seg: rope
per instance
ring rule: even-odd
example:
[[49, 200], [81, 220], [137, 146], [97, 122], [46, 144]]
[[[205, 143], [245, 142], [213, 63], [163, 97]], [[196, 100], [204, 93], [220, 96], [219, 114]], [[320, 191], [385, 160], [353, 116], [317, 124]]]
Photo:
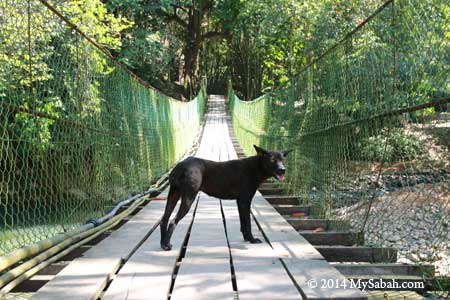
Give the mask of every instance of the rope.
[[93, 224], [121, 199], [145, 190], [172, 167], [186, 152], [196, 140], [203, 117], [206, 95], [205, 83], [201, 88], [196, 98], [189, 102], [180, 102], [162, 94], [117, 61], [108, 51], [82, 31], [61, 12], [44, 0], [11, 0], [0, 12], [1, 34], [0, 61], [0, 257], [5, 257], [19, 249], [81, 227], [87, 222]]
[[447, 115], [450, 110], [450, 89], [448, 57], [450, 43], [446, 30], [448, 23], [440, 5], [434, 5], [414, 0], [385, 1], [380, 7], [342, 39], [298, 71], [299, 75], [274, 91], [252, 101], [241, 101], [232, 90], [228, 93], [234, 129], [239, 142], [247, 155], [254, 155], [253, 143], [269, 149], [295, 149], [294, 153], [287, 157], [287, 179], [282, 186], [292, 194], [299, 197], [299, 204], [311, 205], [316, 213], [315, 217], [331, 217], [337, 230], [363, 231], [367, 245], [393, 247], [398, 249], [398, 258], [405, 262], [418, 262], [435, 264], [437, 274], [450, 274], [448, 237], [450, 233], [448, 218], [450, 211], [450, 120]]

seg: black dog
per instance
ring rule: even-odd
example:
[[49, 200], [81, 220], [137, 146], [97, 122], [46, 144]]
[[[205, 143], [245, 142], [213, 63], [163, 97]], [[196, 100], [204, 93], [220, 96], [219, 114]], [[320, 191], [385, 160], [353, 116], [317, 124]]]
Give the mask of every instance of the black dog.
[[[232, 160], [224, 162], [217, 162], [193, 157], [189, 157], [176, 165], [169, 177], [170, 188], [164, 214], [160, 223], [161, 235], [161, 247], [165, 250], [171, 250], [170, 238], [178, 222], [186, 215], [195, 199], [198, 191], [202, 191], [211, 196], [223, 199], [237, 199], [241, 230], [244, 240], [253, 243], [262, 243], [259, 239], [254, 238], [251, 231], [250, 207], [253, 196], [262, 182], [271, 177], [275, 177], [280, 181], [284, 181], [285, 171], [283, 160], [290, 151], [268, 151], [253, 145], [258, 155], [238, 160]], [[180, 197], [182, 198], [182, 202], [175, 218], [167, 228], [169, 219]]]

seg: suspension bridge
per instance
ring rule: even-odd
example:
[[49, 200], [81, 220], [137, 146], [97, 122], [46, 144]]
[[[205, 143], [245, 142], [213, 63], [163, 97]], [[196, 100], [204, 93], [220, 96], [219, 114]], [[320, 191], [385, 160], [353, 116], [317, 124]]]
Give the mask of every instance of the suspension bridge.
[[[0, 7], [0, 175], [0, 299], [106, 299], [404, 299], [447, 298], [450, 290], [450, 117], [449, 64], [436, 62], [448, 62], [449, 32], [428, 29], [431, 22], [438, 28], [448, 28], [448, 18], [435, 12], [436, 6], [408, 0], [387, 1], [333, 46], [307, 63], [290, 82], [252, 101], [243, 101], [230, 85], [223, 95], [208, 95], [207, 79], [203, 80], [197, 96], [188, 102], [180, 102], [161, 93], [128, 69], [48, 2], [42, 0], [12, 1]], [[254, 155], [253, 143], [269, 149], [294, 149], [292, 156], [286, 159], [287, 175], [284, 183], [269, 180], [261, 186], [252, 200], [252, 223], [254, 235], [262, 240], [260, 245], [242, 241], [236, 201], [216, 199], [200, 192], [189, 214], [179, 223], [172, 239], [172, 251], [161, 251], [159, 225], [165, 207], [170, 169], [187, 155], [222, 161]], [[19, 31], [18, 40], [8, 38]], [[368, 49], [363, 42], [367, 40], [373, 43]]]

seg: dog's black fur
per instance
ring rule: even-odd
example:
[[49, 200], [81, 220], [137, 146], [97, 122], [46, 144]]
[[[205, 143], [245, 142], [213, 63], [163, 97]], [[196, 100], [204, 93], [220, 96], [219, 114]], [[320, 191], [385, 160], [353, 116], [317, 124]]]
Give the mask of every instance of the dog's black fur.
[[[176, 165], [169, 177], [170, 188], [164, 214], [160, 223], [161, 235], [161, 247], [165, 250], [171, 250], [170, 238], [178, 222], [186, 215], [195, 199], [198, 192], [202, 191], [211, 196], [223, 199], [236, 199], [239, 213], [241, 229], [244, 240], [253, 243], [261, 243], [259, 239], [253, 237], [251, 230], [250, 208], [252, 199], [260, 184], [270, 177], [274, 177], [281, 181], [284, 180], [285, 168], [282, 161], [290, 151], [267, 151], [254, 145], [257, 155], [242, 159], [223, 162], [217, 162], [193, 157], [189, 157]], [[169, 219], [180, 197], [182, 201], [176, 216], [167, 228]]]

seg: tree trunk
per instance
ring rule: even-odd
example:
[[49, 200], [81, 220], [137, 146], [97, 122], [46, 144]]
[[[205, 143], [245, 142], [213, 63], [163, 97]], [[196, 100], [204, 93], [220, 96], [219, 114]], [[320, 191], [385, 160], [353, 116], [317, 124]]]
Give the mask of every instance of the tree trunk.
[[183, 71], [185, 91], [187, 96], [191, 97], [196, 87], [198, 80], [198, 65], [199, 53], [201, 48], [202, 40], [201, 24], [203, 17], [204, 11], [201, 9], [196, 9], [194, 8], [190, 10], [188, 24], [187, 22], [186, 46], [184, 50], [184, 59], [185, 59]]

